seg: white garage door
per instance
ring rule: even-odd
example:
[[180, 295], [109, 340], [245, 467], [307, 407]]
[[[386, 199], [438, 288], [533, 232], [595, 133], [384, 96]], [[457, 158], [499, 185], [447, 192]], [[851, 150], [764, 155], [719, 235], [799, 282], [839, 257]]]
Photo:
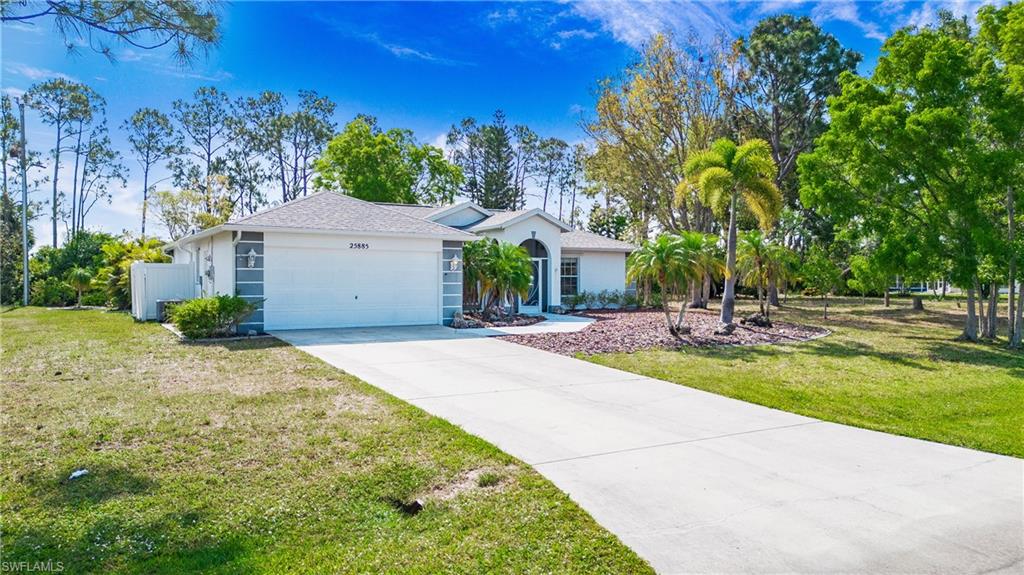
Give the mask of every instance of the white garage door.
[[438, 253], [419, 252], [272, 246], [266, 247], [264, 307], [265, 326], [266, 330], [314, 328], [433, 324], [439, 323], [439, 268]]

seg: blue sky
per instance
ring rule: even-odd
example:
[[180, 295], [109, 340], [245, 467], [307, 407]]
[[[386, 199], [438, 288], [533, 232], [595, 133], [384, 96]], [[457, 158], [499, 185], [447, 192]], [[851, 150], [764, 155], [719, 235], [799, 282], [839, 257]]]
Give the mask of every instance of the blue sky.
[[[377, 116], [384, 127], [408, 127], [424, 142], [440, 143], [449, 126], [467, 115], [486, 120], [496, 109], [503, 109], [511, 122], [527, 124], [542, 135], [580, 142], [579, 118], [593, 109], [593, 90], [599, 79], [618, 73], [633, 58], [642, 42], [658, 30], [672, 30], [682, 38], [692, 32], [705, 37], [745, 35], [762, 16], [786, 12], [808, 15], [847, 46], [864, 54], [861, 72], [870, 72], [885, 36], [901, 26], [932, 22], [939, 7], [972, 16], [981, 1], [925, 1], [775, 0], [726, 3], [662, 2], [642, 3], [611, 0], [574, 2], [444, 3], [233, 2], [222, 7], [222, 43], [189, 68], [179, 67], [165, 51], [146, 52], [117, 45], [115, 64], [86, 48], [69, 56], [48, 21], [2, 26], [0, 83], [5, 91], [15, 94], [38, 82], [60, 74], [89, 84], [107, 98], [109, 123], [114, 129], [137, 108], [147, 106], [169, 111], [171, 100], [188, 97], [199, 85], [215, 85], [233, 97], [254, 95], [263, 90], [278, 90], [295, 101], [298, 89], [314, 89], [338, 103], [336, 119], [341, 125], [360, 112]], [[112, 232], [138, 228], [142, 180], [133, 173], [127, 189], [118, 191], [111, 206], [96, 206], [87, 225]], [[51, 134], [30, 116], [28, 137], [33, 150], [51, 147]], [[48, 238], [48, 221], [36, 221], [37, 237]], [[127, 156], [122, 133], [115, 129], [111, 137]], [[136, 168], [134, 161], [126, 157], [126, 166]]]

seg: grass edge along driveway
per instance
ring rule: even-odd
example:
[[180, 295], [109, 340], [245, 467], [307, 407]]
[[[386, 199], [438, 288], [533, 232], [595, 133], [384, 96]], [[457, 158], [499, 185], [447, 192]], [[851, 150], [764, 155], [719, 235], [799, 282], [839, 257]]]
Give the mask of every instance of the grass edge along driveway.
[[[833, 422], [1018, 457], [1024, 455], [1024, 352], [1006, 349], [1005, 341], [976, 344], [952, 341], [962, 328], [962, 312], [953, 301], [927, 301], [925, 312], [914, 312], [908, 300], [894, 300], [891, 308], [884, 308], [879, 300], [847, 299], [829, 302], [829, 320], [822, 320], [820, 299], [796, 298], [773, 313], [773, 319], [825, 327], [834, 333], [818, 340], [787, 345], [664, 350], [581, 356], [595, 363], [786, 411]], [[740, 314], [755, 311], [748, 302], [741, 302]]]
[[[181, 345], [159, 325], [135, 323], [124, 314], [27, 308], [0, 313], [2, 336], [3, 435], [7, 440], [2, 480], [3, 561], [58, 562], [66, 572], [170, 573], [397, 572], [646, 573], [651, 568], [538, 473], [489, 444], [274, 339], [206, 345]], [[427, 507], [413, 517], [403, 512], [394, 502], [424, 498]], [[68, 481], [70, 472], [88, 468], [88, 475]]]

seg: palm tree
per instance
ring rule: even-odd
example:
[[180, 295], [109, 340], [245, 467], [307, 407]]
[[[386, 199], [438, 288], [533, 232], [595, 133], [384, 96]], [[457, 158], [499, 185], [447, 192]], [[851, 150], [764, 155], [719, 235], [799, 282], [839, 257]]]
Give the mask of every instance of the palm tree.
[[[784, 303], [788, 301], [789, 284], [799, 275], [800, 262], [799, 255], [792, 249], [780, 243], [770, 243], [767, 260], [769, 268], [768, 273], [769, 281], [774, 282], [775, 287], [781, 287], [784, 294]], [[772, 304], [769, 290], [769, 306]], [[777, 300], [774, 305], [779, 306]]]
[[694, 276], [693, 281], [695, 285], [694, 303], [690, 307], [706, 308], [712, 281], [720, 277], [724, 268], [722, 253], [716, 236], [695, 231], [682, 231], [679, 235], [683, 244], [694, 260]]
[[782, 208], [782, 197], [772, 179], [776, 171], [769, 144], [763, 140], [753, 139], [739, 146], [727, 139], [719, 139], [707, 150], [694, 155], [685, 164], [685, 173], [695, 184], [700, 193], [702, 202], [712, 208], [718, 216], [728, 215], [728, 229], [726, 247], [726, 278], [722, 304], [720, 333], [729, 334], [735, 329], [733, 321], [735, 301], [737, 231], [737, 216], [740, 202], [757, 218], [761, 229], [770, 230]]
[[92, 274], [89, 270], [79, 267], [74, 267], [67, 273], [67, 280], [71, 287], [77, 291], [77, 297], [76, 308], [81, 308], [81, 301], [83, 291], [89, 288], [93, 278]]
[[512, 302], [517, 295], [522, 298], [527, 296], [533, 277], [533, 263], [526, 249], [508, 242], [489, 240], [483, 254], [482, 277], [483, 291], [490, 294], [488, 305], [500, 314], [502, 302]]
[[770, 266], [770, 246], [761, 230], [752, 230], [739, 234], [738, 238], [737, 261], [737, 270], [746, 285], [756, 289], [759, 312], [765, 319], [770, 320], [765, 299], [765, 290], [768, 282]]
[[668, 234], [662, 234], [652, 241], [644, 242], [639, 249], [631, 254], [627, 261], [627, 281], [637, 280], [654, 283], [661, 289], [663, 310], [670, 333], [677, 337], [684, 330], [682, 324], [684, 317], [685, 301], [677, 321], [673, 322], [669, 306], [669, 295], [693, 275], [695, 269], [692, 253], [684, 246], [680, 237]]
[[484, 281], [484, 276], [486, 269], [486, 256], [488, 245], [492, 241], [487, 239], [463, 243], [462, 258], [464, 300], [468, 302], [475, 302], [479, 307], [483, 306], [480, 288]]

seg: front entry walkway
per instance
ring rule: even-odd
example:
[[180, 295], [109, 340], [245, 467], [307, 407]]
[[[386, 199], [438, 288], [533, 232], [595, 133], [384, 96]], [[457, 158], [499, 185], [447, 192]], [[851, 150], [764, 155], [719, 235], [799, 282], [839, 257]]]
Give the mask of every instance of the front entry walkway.
[[458, 425], [533, 466], [662, 573], [958, 573], [1021, 572], [1024, 562], [1022, 547], [1024, 464], [1022, 460], [834, 424], [775, 410], [509, 343], [437, 326], [399, 328], [290, 331], [274, 335], [394, 395]]

